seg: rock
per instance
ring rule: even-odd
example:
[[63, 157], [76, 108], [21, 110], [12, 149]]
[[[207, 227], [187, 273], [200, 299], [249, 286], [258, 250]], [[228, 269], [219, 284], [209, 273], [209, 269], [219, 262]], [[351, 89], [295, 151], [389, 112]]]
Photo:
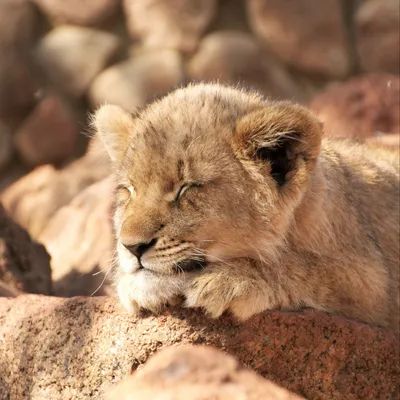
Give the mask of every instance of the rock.
[[1, 46], [9, 50], [15, 45], [17, 51], [27, 51], [29, 48], [35, 41], [39, 32], [39, 17], [33, 5], [29, 1], [23, 0], [2, 0], [0, 4], [0, 32], [1, 30], [0, 42]]
[[2, 0], [0, 3], [0, 52], [1, 56], [0, 69], [0, 117], [3, 122], [15, 125], [22, 119], [35, 103], [35, 93], [40, 87], [40, 82], [32, 59], [30, 50], [33, 46], [38, 35], [38, 16], [32, 4], [25, 0]]
[[47, 165], [36, 169], [9, 186], [2, 194], [0, 199], [7, 211], [17, 223], [29, 231], [29, 232], [35, 239], [47, 223], [51, 215], [60, 207], [64, 204], [66, 195], [64, 191], [69, 189], [66, 180], [56, 189], [54, 183], [57, 179], [58, 175], [54, 167]]
[[218, 2], [217, 14], [212, 23], [211, 27], [206, 31], [232, 30], [245, 32], [249, 32], [249, 27], [246, 9], [246, 1], [240, 0], [224, 0]]
[[242, 367], [234, 358], [212, 348], [204, 346], [182, 346], [180, 347], [169, 347], [161, 351], [147, 361], [144, 367], [114, 389], [106, 396], [106, 400], [132, 400], [136, 399], [145, 400], [163, 399], [186, 400], [205, 400], [209, 399], [224, 400], [240, 400], [244, 399], [263, 400], [301, 400], [299, 396], [293, 394], [271, 382], [262, 378], [255, 373]]
[[386, 72], [395, 74], [399, 74], [400, 70], [400, 57], [399, 53], [400, 43], [399, 27], [400, 23], [400, 8], [398, 0], [363, 0], [360, 4], [355, 17], [356, 44], [361, 66], [364, 71], [373, 72]]
[[80, 133], [77, 118], [69, 107], [58, 97], [53, 95], [49, 95], [42, 100], [31, 114], [19, 128], [14, 136], [14, 140], [15, 146], [24, 162], [30, 166], [36, 166], [49, 163], [59, 164], [73, 156], [76, 150], [78, 138]]
[[120, 5], [120, 0], [68, 0], [68, 2], [61, 0], [32, 0], [42, 11], [58, 24], [63, 23], [88, 26], [98, 25], [108, 20], [113, 16], [114, 16]]
[[251, 27], [268, 49], [297, 69], [327, 78], [342, 78], [349, 73], [351, 65], [347, 43], [347, 38], [340, 0], [327, 0], [316, 5], [314, 0], [247, 0], [249, 20]]
[[0, 297], [15, 297], [19, 294], [16, 290], [12, 289], [11, 288], [10, 286], [0, 281]]
[[7, 126], [0, 121], [0, 171], [2, 171], [6, 165], [7, 165], [11, 158], [13, 152], [13, 148], [11, 136], [11, 133]]
[[106, 32], [88, 28], [72, 26], [61, 26], [52, 30], [41, 40], [37, 50], [38, 61], [43, 68], [51, 83], [57, 88], [68, 95], [78, 97], [84, 94], [95, 77], [109, 62], [116, 53], [120, 45], [120, 41], [118, 37], [112, 34]]
[[51, 272], [49, 263], [50, 259], [48, 254], [42, 245], [33, 242], [27, 233], [7, 216], [5, 211], [0, 203], [0, 283], [2, 283], [0, 290], [5, 291], [6, 286], [10, 292], [25, 292], [46, 294], [50, 294], [51, 288]]
[[184, 80], [184, 74], [181, 56], [178, 52], [171, 50], [163, 50], [154, 53], [150, 53], [141, 55], [110, 67], [101, 73], [94, 81], [89, 91], [89, 99], [94, 107], [107, 103], [119, 105], [132, 112], [138, 108], [153, 100], [157, 97], [167, 93]]
[[55, 212], [68, 203], [85, 188], [107, 176], [111, 170], [109, 162], [102, 145], [95, 140], [92, 145], [87, 155], [61, 170], [57, 170], [52, 166], [46, 165], [36, 169], [13, 184], [4, 191], [0, 197], [7, 212], [35, 238], [39, 236]]
[[158, 350], [169, 345], [204, 344], [214, 346], [236, 357], [241, 364], [251, 368], [262, 376], [309, 399], [360, 399], [393, 398], [400, 383], [399, 350], [397, 333], [313, 310], [295, 313], [267, 312], [254, 317], [244, 324], [239, 324], [227, 316], [212, 321], [199, 311], [179, 308], [166, 310], [158, 317], [147, 315], [137, 317], [124, 313], [115, 299], [103, 297], [63, 299], [43, 296], [23, 295], [13, 299], [0, 298], [0, 347], [0, 370], [8, 373], [0, 375], [0, 392], [3, 398], [18, 399], [71, 398], [76, 399], [101, 398], [105, 392], [145, 361]]
[[326, 133], [333, 136], [356, 138], [364, 139], [373, 136], [379, 136], [383, 133], [400, 133], [400, 77], [388, 74], [369, 74], [354, 78], [346, 82], [333, 87], [317, 95], [311, 103], [310, 107], [324, 123]]
[[10, 163], [8, 163], [6, 168], [4, 168], [2, 172], [0, 169], [0, 197], [5, 190], [19, 179], [25, 175], [30, 172], [30, 169], [24, 165], [22, 165], [16, 157], [12, 157]]
[[201, 41], [198, 52], [192, 57], [188, 64], [187, 69], [189, 78], [196, 80], [215, 81], [217, 80], [231, 84], [243, 84], [259, 90], [273, 98], [301, 98], [300, 90], [282, 66], [279, 66], [277, 62], [265, 56], [257, 43], [252, 36], [246, 33], [231, 31], [220, 31], [209, 34]]
[[58, 296], [95, 295], [111, 294], [113, 291], [110, 278], [112, 274], [114, 240], [111, 216], [112, 212], [112, 194], [114, 190], [114, 184], [112, 179], [106, 178], [101, 181], [93, 184], [81, 192], [68, 204], [59, 209], [50, 220], [38, 239], [46, 248], [50, 255], [54, 288], [53, 293]]
[[192, 52], [196, 47], [202, 35], [214, 17], [216, 12], [216, 0], [204, 0], [200, 1], [184, 0], [169, 0], [168, 3], [152, 0], [124, 0], [124, 8], [127, 20], [127, 24], [129, 32], [134, 40], [139, 39], [145, 47], [152, 48], [165, 48], [178, 50], [184, 52]]

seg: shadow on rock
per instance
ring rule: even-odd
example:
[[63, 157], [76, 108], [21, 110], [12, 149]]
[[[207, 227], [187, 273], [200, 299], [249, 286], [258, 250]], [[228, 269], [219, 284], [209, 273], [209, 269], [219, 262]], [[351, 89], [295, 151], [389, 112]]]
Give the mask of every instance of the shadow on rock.
[[150, 356], [166, 346], [197, 344], [211, 345], [236, 357], [240, 363], [251, 368], [263, 376], [304, 397], [326, 399], [339, 398], [354, 399], [391, 398], [400, 383], [398, 335], [394, 332], [313, 310], [295, 313], [265, 312], [242, 324], [235, 321], [228, 315], [216, 320], [208, 319], [201, 310], [179, 308], [164, 309], [162, 314], [135, 316], [125, 313], [114, 297], [77, 297], [69, 299], [42, 296], [24, 295], [13, 299], [0, 298], [0, 334], [1, 342], [0, 365], [8, 374], [3, 376], [3, 391], [13, 399], [72, 398], [76, 399], [101, 398], [113, 384], [118, 382], [145, 363]]
[[77, 269], [72, 268], [69, 273], [64, 276], [53, 283], [53, 295], [61, 297], [88, 296], [99, 296], [110, 295], [112, 292], [112, 273], [111, 269], [107, 270], [100, 270], [97, 264], [90, 272], [83, 273]]

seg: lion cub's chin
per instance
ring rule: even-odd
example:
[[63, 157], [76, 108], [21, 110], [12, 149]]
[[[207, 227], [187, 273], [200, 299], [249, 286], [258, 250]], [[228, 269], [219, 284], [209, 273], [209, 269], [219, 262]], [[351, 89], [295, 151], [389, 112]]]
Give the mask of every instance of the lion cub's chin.
[[128, 312], [134, 313], [138, 313], [141, 308], [149, 310], [155, 313], [159, 312], [163, 305], [176, 303], [177, 299], [183, 292], [187, 280], [183, 276], [175, 275], [171, 276], [165, 275], [159, 275], [147, 270], [139, 270], [132, 274], [125, 274], [120, 277], [117, 286], [118, 295], [123, 306]]

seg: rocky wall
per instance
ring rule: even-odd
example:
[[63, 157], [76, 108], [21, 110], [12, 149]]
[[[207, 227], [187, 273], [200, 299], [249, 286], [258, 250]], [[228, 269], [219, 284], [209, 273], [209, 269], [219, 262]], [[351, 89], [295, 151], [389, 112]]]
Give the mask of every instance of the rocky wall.
[[216, 80], [258, 89], [271, 98], [306, 102], [324, 87], [366, 72], [399, 73], [399, 5], [397, 0], [328, 0], [316, 3], [312, 0], [195, 0], [85, 0], [3, 0], [0, 4], [0, 181], [0, 189], [10, 181], [1, 177], [12, 167], [16, 178], [29, 168], [48, 163], [60, 166], [84, 153], [88, 141], [80, 132], [85, 131], [88, 112], [105, 102], [118, 104], [131, 111], [189, 81]]

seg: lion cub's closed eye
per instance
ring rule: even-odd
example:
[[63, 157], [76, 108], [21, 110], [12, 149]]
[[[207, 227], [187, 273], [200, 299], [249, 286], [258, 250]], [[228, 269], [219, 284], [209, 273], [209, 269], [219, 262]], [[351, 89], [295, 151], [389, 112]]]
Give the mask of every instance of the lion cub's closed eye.
[[144, 308], [155, 311], [178, 296], [184, 296], [186, 307], [201, 307], [215, 318], [228, 310], [241, 320], [267, 309], [295, 309], [307, 307], [338, 313], [372, 323], [397, 328], [399, 320], [399, 179], [398, 154], [386, 150], [323, 138], [323, 126], [306, 108], [287, 102], [269, 102], [257, 94], [218, 85], [199, 84], [177, 90], [133, 116], [117, 106], [106, 105], [96, 112], [93, 123], [113, 162], [117, 181], [115, 221], [119, 262], [116, 279], [120, 299], [127, 309], [134, 311]]

